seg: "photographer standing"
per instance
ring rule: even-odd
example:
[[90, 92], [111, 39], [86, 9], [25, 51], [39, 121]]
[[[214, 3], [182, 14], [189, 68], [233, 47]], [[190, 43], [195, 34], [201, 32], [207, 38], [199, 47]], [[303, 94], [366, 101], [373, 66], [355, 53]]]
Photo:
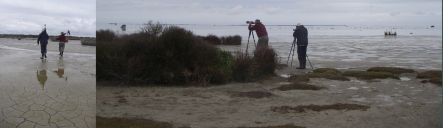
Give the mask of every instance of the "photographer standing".
[[250, 31], [251, 31], [255, 30], [258, 37], [258, 42], [257, 49], [261, 48], [262, 47], [268, 47], [268, 44], [269, 40], [267, 32], [265, 26], [261, 23], [259, 19], [256, 19], [255, 22], [246, 22], [250, 24], [249, 25], [248, 27]]
[[294, 42], [292, 42], [297, 44], [297, 51], [299, 63], [299, 67], [296, 68], [299, 69], [305, 69], [306, 67], [306, 55], [308, 43], [308, 32], [306, 28], [302, 25], [299, 23], [298, 23], [295, 30], [294, 31], [293, 35], [294, 39]]

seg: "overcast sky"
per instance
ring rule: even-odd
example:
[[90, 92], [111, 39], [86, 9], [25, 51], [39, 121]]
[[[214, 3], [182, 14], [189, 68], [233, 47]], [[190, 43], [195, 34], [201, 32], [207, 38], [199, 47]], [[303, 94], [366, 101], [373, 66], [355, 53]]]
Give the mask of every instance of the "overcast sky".
[[47, 25], [48, 33], [51, 34], [58, 34], [62, 31], [70, 30], [72, 35], [89, 36], [95, 36], [96, 16], [96, 0], [0, 0], [0, 33], [5, 34], [39, 34], [45, 24]]
[[270, 24], [295, 24], [299, 22], [306, 24], [373, 25], [426, 25], [440, 25], [442, 21], [442, 0], [97, 0], [97, 22], [102, 23], [116, 22], [125, 23], [142, 23], [150, 20], [157, 21], [164, 23], [206, 24], [242, 24], [247, 20], [251, 20], [259, 18], [265, 23]]

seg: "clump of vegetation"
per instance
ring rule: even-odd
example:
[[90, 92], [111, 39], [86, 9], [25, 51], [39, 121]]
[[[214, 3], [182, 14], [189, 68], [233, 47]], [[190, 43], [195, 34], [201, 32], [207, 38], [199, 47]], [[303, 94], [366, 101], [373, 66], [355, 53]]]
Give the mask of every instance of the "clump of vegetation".
[[242, 39], [240, 35], [235, 35], [233, 36], [225, 36], [221, 37], [221, 41], [223, 45], [241, 45], [241, 43]]
[[231, 96], [236, 97], [240, 97], [255, 98], [265, 98], [273, 96], [273, 94], [269, 92], [261, 91], [250, 91], [246, 92], [236, 92], [231, 95]]
[[273, 75], [278, 63], [277, 56], [276, 52], [271, 48], [267, 47], [263, 47], [265, 48], [260, 48], [255, 50], [254, 53], [254, 60], [257, 65], [257, 68], [255, 74], [259, 76], [259, 77], [269, 75]]
[[427, 71], [421, 72], [417, 74], [417, 78], [424, 79], [428, 79], [423, 82], [430, 82], [436, 84], [440, 86], [442, 86], [442, 71], [436, 70], [430, 70], [432, 71]]
[[205, 41], [206, 41], [211, 44], [218, 45], [222, 44], [222, 40], [218, 37], [214, 35], [210, 34], [211, 35], [206, 35], [208, 36], [200, 37]]
[[373, 67], [371, 68], [370, 68], [366, 71], [371, 72], [388, 72], [393, 74], [397, 74], [398, 76], [398, 74], [407, 73], [414, 73], [415, 71], [411, 69], [402, 68], [392, 67]]
[[110, 30], [98, 30], [96, 33], [96, 38], [97, 36], [96, 41], [99, 42], [108, 42], [112, 41], [117, 37], [115, 33]]
[[[227, 82], [231, 79], [233, 56], [228, 53], [221, 50], [199, 39], [191, 32], [182, 28], [172, 26], [164, 28], [159, 23], [154, 24], [150, 21], [140, 32], [132, 34], [120, 36], [116, 36], [112, 31], [104, 30], [97, 31], [97, 39], [99, 40], [97, 50], [97, 80], [112, 80], [141, 83], [168, 84], [173, 84], [200, 83], [205, 84], [209, 83], [218, 84]], [[105, 36], [107, 35], [113, 35], [115, 36]]]
[[170, 123], [166, 122], [162, 122], [153, 120], [137, 118], [120, 118], [114, 117], [112, 118], [96, 116], [96, 127], [99, 128], [173, 128], [173, 125]]
[[399, 79], [399, 77], [398, 76], [388, 72], [374, 72], [358, 71], [345, 71], [343, 74], [343, 76], [355, 77], [359, 79], [367, 80], [378, 79], [384, 79], [388, 78]]
[[256, 68], [256, 66], [252, 57], [251, 57], [245, 53], [240, 53], [239, 51], [236, 56], [233, 65], [233, 79], [236, 81], [242, 82], [246, 82], [253, 81], [254, 75], [254, 71]]
[[298, 126], [291, 124], [285, 124], [287, 125], [282, 125], [270, 126], [256, 127], [237, 127], [240, 128], [305, 128], [307, 127]]
[[[101, 30], [97, 31], [97, 81], [117, 81], [130, 83], [149, 84], [183, 85], [196, 83], [204, 85], [211, 84], [222, 84], [232, 80], [241, 81], [251, 81], [274, 73], [276, 65], [276, 53], [271, 49], [265, 49], [256, 53], [255, 57], [251, 57], [245, 54], [240, 54], [236, 57], [232, 56], [229, 52], [223, 51], [193, 34], [192, 32], [179, 27], [173, 26], [164, 27], [160, 23], [156, 23], [149, 22], [136, 33], [125, 35], [117, 35], [113, 32], [109, 30]], [[217, 40], [216, 36], [210, 36], [209, 40]]]
[[300, 82], [294, 82], [294, 83], [286, 85], [283, 85], [279, 87], [273, 89], [274, 91], [274, 89], [282, 91], [295, 90], [319, 90], [324, 88], [322, 87], [320, 87], [315, 85], [311, 85], [306, 83]]
[[215, 35], [210, 34], [206, 36], [196, 36], [199, 38], [211, 44], [218, 45], [241, 45], [241, 36], [239, 35], [229, 36], [225, 36], [219, 37]]
[[365, 111], [371, 107], [363, 105], [355, 104], [337, 103], [336, 104], [326, 105], [312, 105], [314, 104], [308, 105], [302, 105], [293, 107], [289, 106], [283, 106], [275, 107], [271, 107], [271, 111], [281, 113], [283, 114], [288, 113], [302, 113], [307, 111], [308, 110], [314, 111], [318, 112], [328, 110], [360, 110]]
[[233, 76], [234, 80], [242, 82], [254, 81], [271, 75], [274, 75], [274, 72], [277, 66], [277, 55], [273, 49], [271, 48], [261, 48], [263, 49], [258, 49], [254, 52], [254, 56], [252, 57], [246, 53], [238, 53], [233, 65]]
[[343, 76], [341, 72], [339, 70], [331, 68], [320, 68], [313, 70], [313, 72], [305, 75], [310, 78], [323, 78], [332, 80], [349, 81], [349, 79], [347, 77]]
[[335, 74], [340, 74], [342, 73], [338, 70], [333, 68], [318, 68], [314, 70], [313, 69], [313, 73], [320, 73]]
[[305, 75], [291, 75], [288, 79], [289, 82], [308, 82], [309, 81], [309, 77]]

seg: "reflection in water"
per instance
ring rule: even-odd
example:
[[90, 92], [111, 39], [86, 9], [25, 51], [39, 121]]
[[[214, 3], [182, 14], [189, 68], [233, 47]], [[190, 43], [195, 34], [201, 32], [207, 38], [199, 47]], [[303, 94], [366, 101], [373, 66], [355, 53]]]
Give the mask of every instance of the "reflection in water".
[[37, 79], [39, 82], [42, 88], [43, 90], [44, 88], [44, 87], [48, 77], [47, 78], [46, 68], [47, 70], [46, 60], [42, 60], [42, 63], [38, 66], [37, 73]]
[[58, 69], [55, 71], [54, 71], [57, 75], [59, 78], [65, 78], [66, 81], [67, 79], [68, 78], [63, 76], [64, 74], [64, 62], [62, 57], [61, 56], [57, 63]]

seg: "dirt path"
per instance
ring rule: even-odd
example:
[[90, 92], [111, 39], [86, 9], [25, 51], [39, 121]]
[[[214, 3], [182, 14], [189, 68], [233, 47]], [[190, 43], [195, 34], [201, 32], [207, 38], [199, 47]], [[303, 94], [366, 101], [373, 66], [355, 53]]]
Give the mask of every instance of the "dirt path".
[[97, 91], [97, 115], [103, 117], [110, 117], [141, 118], [171, 123], [176, 127], [211, 128], [252, 127], [273, 126], [290, 124], [310, 128], [366, 127], [382, 128], [389, 127], [416, 128], [421, 127], [436, 128], [441, 126], [440, 117], [442, 102], [442, 93], [441, 87], [428, 83], [421, 83], [419, 79], [415, 79], [414, 74], [408, 74], [402, 80], [390, 79], [380, 79], [369, 81], [364, 81], [353, 78], [349, 81], [338, 81], [319, 78], [312, 79], [307, 83], [324, 88], [319, 90], [293, 90], [281, 91], [274, 88], [290, 84], [285, 77], [276, 77], [256, 83], [234, 83], [220, 86], [204, 87], [152, 87], [102, 86], [106, 83], [98, 84]]

